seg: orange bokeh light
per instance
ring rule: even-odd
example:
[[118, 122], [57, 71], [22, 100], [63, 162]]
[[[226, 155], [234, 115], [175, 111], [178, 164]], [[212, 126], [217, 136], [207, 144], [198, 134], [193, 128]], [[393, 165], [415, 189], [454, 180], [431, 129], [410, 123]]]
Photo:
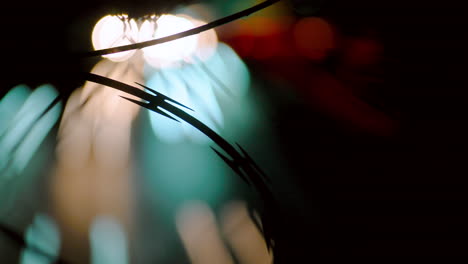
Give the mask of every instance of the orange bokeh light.
[[305, 18], [300, 20], [294, 27], [293, 31], [294, 39], [296, 46], [297, 50], [300, 55], [312, 60], [320, 61], [326, 58], [328, 54], [335, 46], [335, 38], [332, 26], [328, 22], [323, 19], [313, 17], [315, 18]]

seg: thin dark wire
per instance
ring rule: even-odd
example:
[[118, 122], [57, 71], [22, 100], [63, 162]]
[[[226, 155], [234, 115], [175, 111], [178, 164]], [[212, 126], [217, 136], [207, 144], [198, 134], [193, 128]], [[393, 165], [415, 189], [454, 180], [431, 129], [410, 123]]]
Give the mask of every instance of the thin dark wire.
[[[260, 4], [231, 15], [222, 18], [209, 23], [202, 26], [172, 35], [157, 39], [123, 46], [77, 54], [82, 58], [106, 55], [136, 49], [140, 49], [151, 46], [198, 34], [214, 28], [231, 22], [259, 11], [282, 0], [266, 0]], [[20, 233], [1, 223], [0, 224], [0, 232], [14, 241], [17, 246], [27, 248], [52, 260], [55, 258], [42, 250], [33, 246], [28, 245]], [[226, 151], [234, 157], [234, 161], [245, 159], [230, 144], [210, 129], [202, 129], [210, 138], [214, 139], [222, 149]], [[168, 104], [169, 108], [177, 113], [190, 117], [191, 123], [196, 123], [198, 127], [207, 128], [204, 124], [172, 105]], [[261, 186], [260, 189], [262, 193], [269, 193], [268, 188], [261, 183], [265, 178], [260, 179], [251, 179], [257, 187]], [[39, 119], [53, 107], [62, 99], [63, 95], [60, 95], [40, 114]], [[245, 169], [247, 174], [255, 174], [256, 165], [250, 165]], [[53, 263], [70, 263], [60, 257]], [[138, 89], [141, 98], [145, 99], [149, 95]], [[270, 244], [268, 238], [266, 244]], [[222, 154], [215, 150], [218, 155]], [[248, 183], [248, 179], [243, 178]], [[239, 173], [242, 178], [242, 173]], [[112, 84], [111, 87], [115, 88]]]
[[[87, 73], [83, 76], [86, 80], [110, 87], [143, 99], [144, 101], [135, 100], [122, 96], [121, 97], [129, 101], [174, 120], [180, 122], [179, 120], [168, 114], [169, 113], [186, 122], [204, 134], [216, 143], [228, 156], [226, 156], [213, 147], [211, 147], [216, 154], [239, 176], [249, 185], [253, 185], [259, 193], [265, 205], [265, 211], [261, 214], [272, 216], [277, 209], [276, 203], [276, 199], [270, 189], [270, 181], [267, 176], [241, 146], [237, 143], [236, 145], [240, 152], [226, 140], [206, 125], [194, 117], [178, 107], [179, 106], [189, 108], [176, 101], [150, 88], [140, 84], [138, 84], [153, 94], [150, 94], [140, 89], [124, 83], [102, 76], [91, 73]], [[274, 235], [268, 217], [264, 217], [262, 230], [268, 249], [272, 249], [274, 245]]]
[[227, 16], [204, 25], [199, 27], [175, 34], [157, 39], [152, 40], [128, 45], [93, 51], [87, 52], [83, 54], [80, 54], [80, 57], [91, 57], [100, 56], [136, 49], [141, 49], [146, 47], [155, 45], [171, 41], [193, 35], [198, 34], [203, 32], [228, 23], [249, 15], [272, 5], [282, 0], [267, 0], [254, 6], [234, 14]]

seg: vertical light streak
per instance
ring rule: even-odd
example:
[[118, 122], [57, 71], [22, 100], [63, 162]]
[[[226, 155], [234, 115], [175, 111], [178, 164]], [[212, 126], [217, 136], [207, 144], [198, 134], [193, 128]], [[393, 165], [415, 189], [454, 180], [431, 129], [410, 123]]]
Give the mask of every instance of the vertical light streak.
[[222, 264], [232, 264], [233, 261], [222, 240], [217, 226], [215, 217], [209, 208], [204, 203], [198, 202], [190, 202], [180, 209], [176, 219], [177, 229], [192, 263], [197, 264], [215, 263]]
[[273, 256], [269, 254], [266, 244], [264, 239], [248, 214], [246, 206], [244, 202], [236, 201], [225, 206], [222, 220], [223, 232], [227, 238], [228, 243], [232, 248], [240, 262], [244, 264], [269, 264], [273, 262]]
[[[4, 169], [7, 166], [16, 173], [20, 172], [35, 152], [46, 135], [54, 124], [60, 112], [60, 106], [54, 107], [51, 114], [46, 114], [45, 118], [40, 116], [56, 98], [58, 94], [56, 90], [50, 85], [43, 85], [34, 90], [27, 98], [5, 127], [4, 132], [0, 138], [0, 169]], [[12, 175], [13, 171], [5, 173], [3, 177], [8, 177]], [[33, 135], [31, 132], [37, 132]], [[17, 151], [19, 145], [19, 154]], [[17, 170], [14, 170], [15, 166]]]
[[[58, 134], [59, 140], [56, 151], [58, 160], [51, 187], [54, 207], [60, 224], [67, 230], [64, 248], [66, 254], [74, 254], [75, 242], [84, 245], [87, 238], [89, 227], [96, 215], [111, 215], [124, 225], [127, 230], [131, 231], [132, 181], [132, 164], [130, 155], [132, 123], [139, 111], [139, 107], [129, 103], [119, 97], [122, 93], [94, 83], [86, 82], [83, 87], [76, 90], [72, 95], [67, 103]], [[132, 84], [136, 82], [142, 82], [142, 62], [140, 56], [133, 56], [130, 60], [117, 63], [107, 60], [100, 61], [92, 71], [114, 79], [122, 80]]]
[[[20, 85], [11, 90], [2, 100], [0, 106], [0, 119], [4, 122], [0, 124], [0, 187], [11, 186], [12, 180], [16, 183], [23, 182], [31, 182], [31, 175], [24, 175], [24, 170], [38, 150], [45, 138], [56, 123], [61, 113], [61, 104], [58, 98], [58, 92], [50, 85], [43, 85], [39, 87], [32, 92], [26, 86]], [[2, 193], [12, 193], [6, 189], [2, 189]], [[15, 190], [10, 187], [9, 190]], [[6, 209], [6, 203], [3, 208]]]
[[18, 85], [9, 91], [0, 101], [0, 136], [4, 134], [8, 128], [12, 120], [16, 114], [22, 106], [31, 92], [30, 88], [25, 85]]
[[128, 246], [127, 239], [124, 231], [120, 224], [116, 220], [111, 217], [103, 216], [98, 216], [93, 222], [90, 231], [91, 253], [91, 264], [129, 264]]

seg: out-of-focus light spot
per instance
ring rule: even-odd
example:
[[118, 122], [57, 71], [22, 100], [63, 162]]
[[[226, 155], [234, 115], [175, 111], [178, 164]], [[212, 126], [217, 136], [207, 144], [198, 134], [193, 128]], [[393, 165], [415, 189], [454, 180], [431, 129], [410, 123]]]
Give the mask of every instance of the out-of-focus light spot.
[[185, 67], [181, 69], [181, 73], [187, 80], [189, 89], [190, 96], [194, 105], [199, 109], [197, 111], [200, 116], [201, 121], [207, 122], [207, 124], [215, 130], [217, 130], [216, 127], [223, 125], [224, 119], [219, 105], [215, 95], [215, 84], [206, 73], [199, 69], [202, 67], [199, 65], [195, 65], [191, 67]]
[[[33, 91], [25, 101], [21, 104], [27, 93], [27, 88], [21, 86], [16, 88], [13, 93], [7, 97], [13, 99], [13, 103], [19, 104], [10, 108], [10, 111], [15, 110], [15, 113], [10, 113], [8, 118], [6, 114], [2, 119], [11, 120], [5, 124], [5, 128], [2, 124], [0, 143], [0, 170], [7, 169], [1, 175], [7, 178], [16, 173], [21, 173], [37, 150], [48, 133], [57, 121], [60, 115], [62, 106], [58, 103], [41, 117], [41, 115], [58, 96], [58, 92], [50, 85], [42, 85]], [[5, 103], [4, 106], [9, 107], [9, 103]], [[18, 105], [22, 105], [19, 109]]]
[[[219, 104], [217, 95], [231, 96], [230, 99], [237, 100], [241, 98], [247, 91], [250, 84], [249, 72], [246, 66], [233, 50], [225, 44], [219, 43], [215, 54], [205, 61], [198, 61], [193, 64], [187, 64], [179, 68], [169, 68], [157, 70], [148, 67], [146, 72], [147, 78], [146, 85], [164, 94], [195, 110], [189, 113], [201, 121], [215, 131], [220, 132], [224, 124], [224, 119], [221, 106]], [[157, 137], [164, 141], [173, 143], [182, 141], [186, 136], [196, 143], [206, 143], [211, 142], [210, 139], [194, 128], [182, 121], [181, 123], [175, 122], [159, 114], [150, 112], [150, 120], [153, 130]]]
[[[98, 84], [90, 82], [86, 82], [83, 88], [80, 98], [80, 104], [87, 100], [87, 106], [84, 110], [83, 113], [87, 118], [92, 119], [98, 118], [102, 121], [110, 122], [114, 124], [126, 124], [127, 127], [131, 124], [128, 120], [134, 119], [141, 107], [122, 99], [120, 96], [124, 96], [133, 99], [138, 100], [138, 98], [123, 92]], [[143, 81], [140, 76], [144, 65], [131, 61], [116, 63], [110, 61], [102, 60], [90, 71], [93, 73], [108, 77], [109, 78], [118, 80], [132, 85], [136, 82], [141, 82]]]
[[[116, 16], [112, 15], [107, 15], [99, 20], [94, 27], [92, 34], [92, 42], [95, 50], [110, 48], [119, 46], [132, 44], [137, 42], [138, 34], [138, 26], [134, 19], [129, 20], [127, 15]], [[130, 58], [135, 52], [135, 50], [126, 51], [102, 56], [116, 62], [124, 61]]]
[[[21, 252], [19, 264], [52, 264], [59, 255], [60, 247], [60, 238], [59, 231], [56, 224], [52, 218], [44, 214], [36, 215], [32, 224], [27, 228], [25, 236], [27, 247]], [[48, 255], [46, 256], [30, 248], [34, 248]]]
[[[217, 47], [218, 42], [218, 38], [216, 33], [214, 29], [211, 29], [198, 34], [198, 40], [197, 47], [195, 51], [195, 56], [202, 61], [205, 61], [215, 54]], [[187, 18], [193, 23], [195, 27], [198, 27], [206, 24], [206, 22], [199, 20]]]
[[94, 221], [91, 227], [90, 233], [91, 251], [91, 264], [125, 264], [129, 263], [128, 248], [126, 236], [122, 228], [117, 221], [115, 221], [112, 217], [102, 216], [98, 216]]
[[275, 19], [268, 17], [263, 16], [259, 16], [252, 19], [252, 20], [248, 19], [250, 20], [241, 21], [244, 23], [242, 27], [249, 27], [251, 31], [250, 32], [254, 35], [258, 37], [259, 36], [268, 36], [273, 35], [282, 30], [281, 25]]
[[224, 163], [220, 162], [215, 155], [212, 150], [204, 145], [182, 143], [176, 144], [166, 144], [156, 140], [146, 133], [146, 135], [151, 137], [145, 137], [141, 146], [143, 150], [141, 157], [144, 174], [144, 191], [150, 198], [157, 208], [165, 207], [171, 210], [180, 205], [182, 201], [197, 199], [206, 201], [212, 204], [220, 202], [227, 195], [232, 191], [233, 183], [233, 178], [231, 173]]
[[[193, 107], [188, 98], [187, 89], [183, 80], [177, 73], [175, 70], [168, 70], [164, 72], [164, 75], [157, 73], [153, 74], [146, 82], [146, 85], [168, 96], [189, 107]], [[184, 133], [182, 127], [186, 124], [176, 122], [156, 113], [150, 112], [150, 120], [153, 131], [161, 140], [172, 143], [181, 141], [184, 137]]]
[[219, 33], [222, 39], [226, 40], [239, 54], [242, 58], [250, 58], [256, 60], [262, 60], [281, 57], [283, 58], [295, 55], [295, 47], [292, 46], [290, 32], [295, 22], [294, 18], [290, 16], [275, 18], [261, 16], [257, 16], [244, 21], [239, 21], [228, 30], [225, 28]]
[[58, 103], [52, 108], [32, 127], [27, 136], [23, 139], [23, 143], [22, 143], [17, 150], [17, 158], [15, 161], [15, 168], [17, 172], [21, 172], [25, 168], [27, 164], [39, 147], [48, 133], [56, 123], [59, 119], [62, 108], [62, 104]]
[[[147, 63], [156, 68], [179, 66], [181, 62], [188, 60], [190, 56], [194, 53], [197, 47], [198, 39], [198, 34], [190, 36], [157, 45], [151, 46], [143, 49], [145, 59]], [[139, 40], [144, 41], [160, 38], [182, 32], [193, 28], [196, 26], [189, 19], [172, 15], [163, 15], [155, 21], [147, 20], [141, 25], [140, 29]]]
[[218, 87], [217, 91], [221, 91], [225, 88], [233, 95], [240, 97], [244, 96], [247, 92], [250, 85], [250, 74], [247, 67], [240, 57], [235, 52], [231, 47], [223, 43], [219, 43], [216, 54], [208, 60], [204, 64], [214, 76], [216, 76], [218, 80], [222, 82], [223, 87]]
[[305, 57], [316, 61], [320, 61], [324, 59], [328, 54], [335, 46], [335, 42], [333, 28], [328, 22], [323, 19], [314, 17], [310, 17], [301, 19], [294, 27], [294, 38], [298, 52]]
[[228, 242], [232, 248], [240, 262], [240, 263], [251, 264], [266, 264], [273, 263], [273, 256], [270, 255], [265, 243], [264, 239], [250, 217], [244, 202], [236, 201], [225, 206], [222, 217], [222, 222], [223, 230]]
[[201, 202], [190, 202], [181, 208], [176, 217], [176, 225], [184, 246], [190, 259], [193, 264], [215, 263], [224, 264], [231, 264], [233, 262], [222, 240], [217, 227], [215, 217], [209, 207], [205, 204]]
[[[67, 102], [58, 133], [58, 142], [56, 150], [57, 158], [56, 168], [50, 183], [54, 206], [54, 210], [61, 221], [62, 226], [67, 229], [69, 236], [81, 241], [88, 234], [90, 218], [104, 213], [113, 215], [124, 223], [128, 223], [129, 210], [132, 199], [131, 190], [132, 164], [131, 141], [132, 123], [141, 107], [119, 97], [119, 95], [132, 96], [111, 88], [91, 82], [86, 82], [83, 87], [75, 90]], [[134, 82], [143, 83], [141, 74], [144, 63], [137, 63], [133, 60], [117, 63], [107, 60], [101, 60], [91, 72], [134, 85]]]
[[18, 85], [9, 91], [0, 101], [0, 136], [4, 134], [10, 124], [11, 121], [15, 115], [19, 110], [31, 92], [30, 88], [25, 85]]

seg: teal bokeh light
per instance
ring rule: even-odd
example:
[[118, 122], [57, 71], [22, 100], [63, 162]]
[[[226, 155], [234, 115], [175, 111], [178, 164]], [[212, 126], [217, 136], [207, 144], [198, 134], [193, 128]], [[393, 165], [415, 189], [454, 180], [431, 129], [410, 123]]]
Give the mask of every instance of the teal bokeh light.
[[[222, 162], [208, 146], [213, 143], [209, 138], [183, 121], [179, 123], [156, 113], [146, 111], [144, 118], [149, 117], [149, 126], [144, 122], [146, 128], [144, 137], [143, 151], [141, 156], [145, 178], [145, 186], [151, 199], [156, 200], [160, 197], [169, 208], [175, 208], [181, 201], [197, 199], [215, 203], [221, 200], [232, 190], [236, 177], [227, 165]], [[184, 110], [201, 121], [219, 134], [224, 135], [224, 126], [228, 123], [237, 123], [238, 120], [226, 120], [226, 112], [237, 112], [236, 117], [251, 115], [256, 113], [246, 113], [244, 102], [251, 102], [245, 99], [250, 87], [250, 74], [246, 65], [228, 44], [218, 43], [216, 53], [205, 61], [197, 60], [193, 63], [184, 65], [178, 68], [154, 69], [147, 65], [145, 69], [145, 77], [147, 86], [172, 98], [194, 110]]]
[[[221, 132], [224, 125], [224, 119], [222, 106], [219, 101], [228, 96], [229, 100], [238, 101], [247, 93], [250, 83], [250, 76], [247, 67], [234, 51], [230, 47], [220, 42], [217, 47], [217, 51], [212, 57], [205, 61], [198, 61], [193, 64], [187, 64], [179, 68], [155, 69], [147, 66], [145, 71], [146, 81], [146, 85], [164, 94], [193, 109], [192, 115], [204, 123], [216, 132]], [[149, 117], [153, 131], [157, 137], [165, 142], [172, 143], [180, 142], [186, 140], [202, 144], [211, 142], [207, 137], [194, 128], [184, 122], [178, 123], [156, 113], [150, 113]]]
[[188, 143], [174, 143], [169, 144], [155, 140], [154, 136], [150, 133], [145, 133], [146, 135], [142, 153], [145, 182], [144, 188], [150, 199], [169, 210], [175, 209], [183, 201], [196, 199], [206, 201], [212, 203], [216, 203], [224, 198], [232, 186], [232, 181], [233, 177], [227, 167], [216, 157], [214, 152], [208, 147], [203, 145]]
[[128, 242], [123, 229], [119, 223], [114, 218], [107, 216], [98, 216], [93, 222], [90, 232], [91, 256], [91, 264], [129, 264], [128, 247]]
[[18, 85], [9, 91], [0, 101], [0, 135], [4, 135], [8, 126], [17, 113], [24, 103], [31, 92], [30, 88], [25, 85]]
[[246, 65], [233, 49], [229, 46], [223, 43], [218, 43], [217, 50], [215, 54], [204, 63], [204, 65], [223, 85], [223, 87], [219, 87], [215, 90], [219, 93], [223, 92], [223, 88], [227, 89], [228, 95], [233, 95], [236, 97], [242, 97], [246, 95], [249, 89], [251, 80], [249, 71]]
[[57, 98], [58, 93], [52, 85], [43, 85], [32, 91], [24, 85], [19, 85], [12, 89], [0, 102], [0, 139], [0, 164], [1, 178], [8, 179], [15, 175], [20, 174], [37, 151], [43, 141], [57, 121], [61, 114], [62, 106], [60, 102], [56, 104], [50, 109], [48, 109], [49, 105]]
[[[52, 264], [58, 258], [60, 249], [60, 236], [58, 228], [54, 220], [47, 215], [43, 214], [37, 214], [34, 218], [33, 222], [27, 229], [25, 235], [25, 240], [28, 247], [21, 252], [19, 264]], [[37, 249], [33, 251], [31, 248]]]

